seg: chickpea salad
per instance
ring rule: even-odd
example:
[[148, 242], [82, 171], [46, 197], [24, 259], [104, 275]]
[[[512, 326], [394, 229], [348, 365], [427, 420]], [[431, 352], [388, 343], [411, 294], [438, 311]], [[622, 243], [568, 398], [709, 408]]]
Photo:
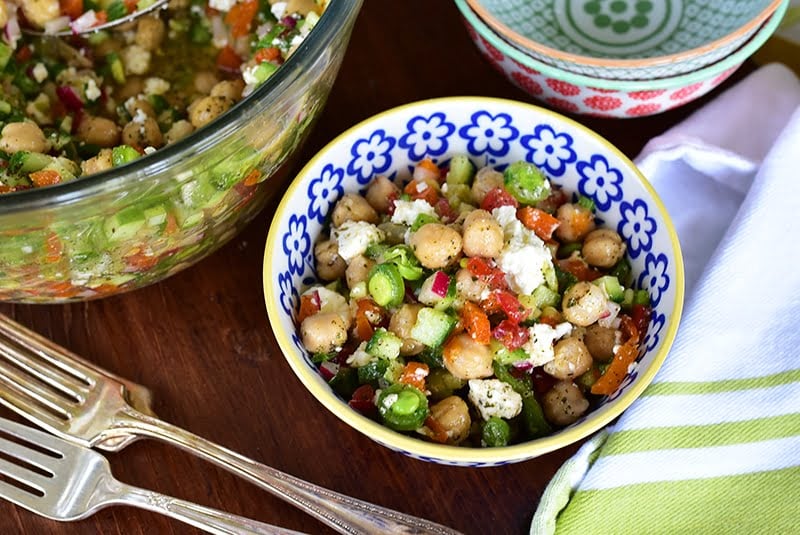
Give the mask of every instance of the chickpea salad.
[[616, 230], [598, 227], [591, 199], [561, 190], [530, 162], [518, 161], [499, 171], [489, 167], [478, 169], [466, 156], [458, 155], [441, 168], [428, 158], [415, 165], [412, 178], [402, 187], [383, 175], [375, 177], [362, 195], [347, 193], [335, 205], [326, 229], [314, 248], [317, 277], [323, 282], [306, 289], [301, 296], [297, 320], [302, 341], [331, 387], [354, 409], [392, 429], [438, 443], [477, 447], [499, 447], [545, 436], [578, 420], [605, 396], [614, 394], [636, 359], [651, 313], [648, 292], [635, 289], [625, 244]]
[[52, 185], [123, 165], [184, 137], [224, 113], [271, 76], [309, 34], [326, 5], [326, 0], [171, 0], [167, 8], [111, 30], [64, 38], [22, 34], [20, 24], [56, 31], [92, 13], [97, 24], [142, 8], [141, 0], [0, 0], [0, 26], [4, 29], [0, 44], [0, 193]]

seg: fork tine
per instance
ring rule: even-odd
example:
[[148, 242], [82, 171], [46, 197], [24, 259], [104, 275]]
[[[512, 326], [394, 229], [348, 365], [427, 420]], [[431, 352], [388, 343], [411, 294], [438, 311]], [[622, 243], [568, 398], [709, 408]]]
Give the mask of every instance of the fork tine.
[[93, 367], [74, 354], [44, 337], [28, 329], [0, 313], [0, 336], [7, 341], [28, 350], [43, 360], [45, 364], [89, 386], [93, 384], [92, 378], [98, 374]]
[[0, 390], [0, 403], [20, 415], [53, 433], [66, 432], [69, 415], [64, 411], [54, 407], [46, 407], [36, 402], [28, 395], [17, 388], [15, 384], [6, 382], [0, 374], [0, 384], [4, 385]]
[[3, 368], [11, 370], [12, 366], [4, 365], [4, 360], [20, 370], [25, 374], [15, 374], [14, 380], [20, 381], [20, 387], [26, 389], [36, 383], [48, 386], [59, 393], [62, 398], [67, 397], [74, 401], [79, 402], [83, 401], [93, 385], [94, 381], [86, 382], [77, 380], [71, 375], [67, 375], [43, 362], [36, 356], [32, 355], [25, 350], [21, 351], [0, 334], [0, 364]]
[[4, 399], [18, 406], [26, 411], [31, 411], [35, 417], [44, 411], [52, 418], [56, 417], [62, 420], [68, 420], [70, 413], [68, 409], [76, 407], [77, 403], [57, 394], [51, 390], [41, 386], [11, 367], [0, 365], [0, 381], [5, 387], [0, 393], [0, 400]]
[[0, 438], [0, 451], [6, 453], [10, 456], [35, 466], [48, 474], [48, 476], [37, 472], [32, 469], [10, 461], [4, 458], [0, 458], [0, 474], [12, 479], [42, 493], [45, 493], [45, 489], [55, 475], [51, 468], [40, 463], [46, 459], [53, 460], [33, 450], [21, 446], [13, 442]]

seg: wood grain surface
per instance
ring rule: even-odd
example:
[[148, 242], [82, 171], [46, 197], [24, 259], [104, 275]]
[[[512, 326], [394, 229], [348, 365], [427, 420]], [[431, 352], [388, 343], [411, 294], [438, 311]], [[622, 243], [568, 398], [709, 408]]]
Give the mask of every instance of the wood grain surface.
[[[262, 291], [261, 268], [265, 239], [282, 184], [276, 180], [276, 195], [264, 211], [238, 236], [209, 258], [161, 283], [131, 293], [92, 302], [64, 305], [0, 305], [0, 310], [29, 327], [106, 368], [151, 388], [155, 396], [155, 411], [166, 420], [279, 469], [340, 492], [448, 525], [469, 534], [526, 534], [535, 508], [550, 478], [580, 444], [529, 461], [499, 468], [469, 469], [435, 465], [408, 458], [380, 446], [334, 417], [307, 392], [283, 359], [267, 320]], [[453, 95], [483, 95], [533, 101], [484, 63], [469, 39], [454, 4], [445, 0], [365, 0], [339, 76], [318, 125], [289, 171], [297, 169], [332, 138], [364, 118], [394, 106], [425, 98]], [[125, 482], [309, 533], [332, 533], [329, 529], [284, 502], [188, 454], [154, 441], [140, 441], [109, 457], [115, 476]], [[49, 521], [0, 501], [0, 534], [191, 534], [200, 532], [159, 515], [126, 507], [111, 507], [85, 520], [66, 524]], [[577, 118], [609, 139], [633, 158], [648, 139], [667, 129], [719, 92], [719, 88], [697, 103], [649, 119], [609, 120]], [[733, 77], [734, 81], [753, 68], [749, 64]], [[12, 417], [12, 412], [0, 408], [1, 416]]]

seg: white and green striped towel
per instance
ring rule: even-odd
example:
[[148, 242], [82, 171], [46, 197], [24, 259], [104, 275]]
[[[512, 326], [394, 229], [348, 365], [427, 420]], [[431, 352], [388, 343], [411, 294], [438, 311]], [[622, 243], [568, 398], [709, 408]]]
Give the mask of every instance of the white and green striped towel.
[[662, 197], [677, 226], [687, 266], [687, 297], [683, 320], [671, 352], [653, 382], [617, 423], [585, 444], [558, 472], [542, 496], [531, 526], [531, 534], [677, 534], [800, 533], [800, 244], [800, 84], [792, 73], [778, 64], [764, 67], [717, 98], [680, 125], [651, 142], [637, 161]]

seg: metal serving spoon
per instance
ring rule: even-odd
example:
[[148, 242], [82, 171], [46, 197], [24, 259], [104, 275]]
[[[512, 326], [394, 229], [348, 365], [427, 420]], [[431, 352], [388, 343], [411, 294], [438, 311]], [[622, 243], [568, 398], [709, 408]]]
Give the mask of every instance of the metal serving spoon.
[[95, 32], [112, 28], [134, 20], [139, 17], [155, 11], [155, 10], [166, 7], [168, 0], [156, 0], [154, 3], [142, 9], [138, 9], [122, 17], [97, 25], [93, 25], [83, 29], [75, 30], [72, 23], [65, 29], [59, 31], [51, 32], [25, 27], [21, 29], [22, 32], [30, 35], [45, 36], [55, 36], [62, 37], [74, 35], [81, 35], [90, 34]]

